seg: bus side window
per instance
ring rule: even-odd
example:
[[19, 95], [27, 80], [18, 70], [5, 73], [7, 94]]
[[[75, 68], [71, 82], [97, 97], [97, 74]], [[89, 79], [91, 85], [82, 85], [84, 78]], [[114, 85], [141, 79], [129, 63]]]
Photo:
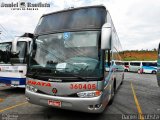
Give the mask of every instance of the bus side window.
[[106, 61], [105, 64], [105, 68], [109, 68], [111, 65], [112, 54], [111, 50], [107, 50], [105, 51], [105, 55], [106, 59], [105, 57]]

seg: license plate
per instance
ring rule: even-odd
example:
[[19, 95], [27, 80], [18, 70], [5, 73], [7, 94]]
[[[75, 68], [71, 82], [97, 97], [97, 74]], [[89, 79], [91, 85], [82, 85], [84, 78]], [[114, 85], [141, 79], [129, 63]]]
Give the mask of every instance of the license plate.
[[61, 101], [48, 100], [48, 105], [54, 106], [57, 107], [61, 107]]
[[19, 85], [19, 81], [11, 81], [11, 85]]

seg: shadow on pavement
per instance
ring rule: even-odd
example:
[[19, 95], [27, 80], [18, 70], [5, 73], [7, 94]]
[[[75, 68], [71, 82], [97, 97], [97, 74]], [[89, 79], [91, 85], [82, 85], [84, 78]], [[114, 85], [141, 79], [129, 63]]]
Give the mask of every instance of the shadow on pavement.
[[25, 89], [23, 88], [15, 88], [7, 87], [3, 87], [3, 89], [0, 89], [0, 98], [5, 98], [9, 96], [14, 94], [15, 95], [21, 95], [25, 94]]

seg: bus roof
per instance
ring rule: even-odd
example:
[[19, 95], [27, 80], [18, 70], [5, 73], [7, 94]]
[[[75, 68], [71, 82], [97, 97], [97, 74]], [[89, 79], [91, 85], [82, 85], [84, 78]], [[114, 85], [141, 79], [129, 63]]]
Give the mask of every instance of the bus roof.
[[[27, 41], [25, 42], [31, 41], [31, 38], [25, 37], [16, 37], [19, 39], [16, 41]], [[3, 41], [0, 41], [0, 43], [6, 43], [14, 41], [15, 40], [7, 40]]]

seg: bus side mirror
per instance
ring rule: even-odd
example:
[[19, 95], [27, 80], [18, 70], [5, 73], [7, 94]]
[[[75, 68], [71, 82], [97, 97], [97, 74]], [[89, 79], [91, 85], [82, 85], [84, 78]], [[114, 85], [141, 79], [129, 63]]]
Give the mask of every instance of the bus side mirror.
[[17, 49], [17, 42], [19, 38], [17, 36], [12, 42], [12, 51], [11, 49], [12, 54], [18, 54], [19, 52]]
[[105, 23], [102, 27], [101, 40], [101, 49], [104, 50], [108, 50], [106, 49], [110, 50], [111, 48], [111, 35], [112, 31], [111, 28], [111, 24], [109, 23]]

